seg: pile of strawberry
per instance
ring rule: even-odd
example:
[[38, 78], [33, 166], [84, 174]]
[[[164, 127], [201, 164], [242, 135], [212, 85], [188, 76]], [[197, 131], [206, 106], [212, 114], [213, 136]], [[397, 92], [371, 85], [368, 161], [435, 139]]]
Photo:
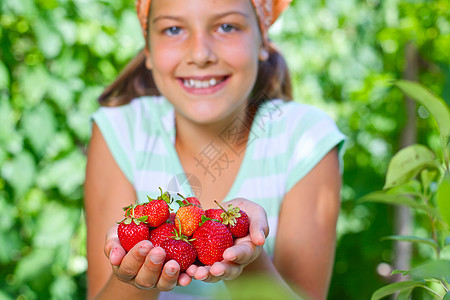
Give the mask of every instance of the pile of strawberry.
[[219, 208], [204, 210], [196, 197], [184, 197], [178, 194], [183, 199], [175, 201], [180, 206], [176, 212], [171, 212], [170, 204], [174, 201], [169, 193], [161, 191], [161, 195], [154, 199], [148, 198], [148, 202], [139, 205], [133, 204], [124, 208], [125, 218], [119, 222], [118, 231], [119, 240], [122, 246], [127, 252], [137, 243], [143, 240], [150, 240], [155, 247], [162, 247], [166, 253], [166, 262], [173, 259], [179, 263], [181, 272], [185, 271], [191, 264], [204, 265], [210, 265], [223, 260], [223, 252], [233, 245], [234, 239], [246, 236], [249, 231], [249, 221], [246, 213], [230, 204], [226, 210], [216, 202]]

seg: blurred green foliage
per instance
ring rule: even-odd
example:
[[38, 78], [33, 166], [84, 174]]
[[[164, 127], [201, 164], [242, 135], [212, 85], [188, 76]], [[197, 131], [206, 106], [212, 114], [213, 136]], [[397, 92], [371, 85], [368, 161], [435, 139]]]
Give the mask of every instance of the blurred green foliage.
[[[0, 299], [83, 299], [85, 295], [85, 228], [82, 207], [82, 187], [86, 162], [85, 153], [90, 133], [89, 115], [98, 107], [96, 99], [103, 89], [144, 44], [134, 11], [134, 2], [129, 0], [1, 0], [0, 8]], [[356, 199], [383, 186], [385, 171], [390, 158], [399, 149], [399, 138], [405, 124], [404, 95], [388, 83], [392, 80], [401, 78], [409, 62], [405, 57], [405, 46], [410, 43], [419, 53], [418, 80], [448, 102], [450, 97], [450, 3], [446, 0], [365, 0], [294, 1], [291, 7], [272, 28], [270, 34], [285, 56], [292, 72], [296, 100], [317, 105], [331, 114], [349, 139], [345, 160], [342, 211], [338, 224], [338, 248], [329, 299], [368, 299], [372, 293], [387, 282], [376, 271], [380, 262], [390, 263], [392, 259], [391, 243], [378, 241], [381, 237], [392, 234], [392, 207], [371, 203], [356, 204]], [[438, 152], [439, 140], [436, 125], [423, 107], [418, 107], [418, 141]], [[419, 220], [413, 227], [419, 234], [424, 225]], [[430, 254], [420, 248], [414, 250], [425, 256]]]

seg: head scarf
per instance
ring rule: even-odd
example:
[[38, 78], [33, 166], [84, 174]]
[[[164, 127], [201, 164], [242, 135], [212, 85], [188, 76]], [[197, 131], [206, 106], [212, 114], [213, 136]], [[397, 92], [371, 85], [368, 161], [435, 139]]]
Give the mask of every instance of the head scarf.
[[[262, 34], [264, 44], [267, 45], [268, 39], [268, 30], [271, 25], [275, 22], [278, 17], [289, 5], [292, 0], [251, 0], [256, 12], [258, 18], [259, 24], [260, 29]], [[151, 0], [136, 0], [136, 8], [138, 16], [145, 38], [147, 38], [148, 22], [149, 13], [150, 5]]]

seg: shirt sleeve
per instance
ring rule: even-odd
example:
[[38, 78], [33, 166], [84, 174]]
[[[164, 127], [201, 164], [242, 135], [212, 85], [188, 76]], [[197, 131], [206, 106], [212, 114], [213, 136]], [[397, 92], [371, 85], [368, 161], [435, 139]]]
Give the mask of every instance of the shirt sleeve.
[[133, 135], [137, 114], [131, 105], [128, 104], [116, 107], [101, 107], [91, 116], [91, 120], [98, 126], [104, 138], [113, 157], [121, 170], [129, 181], [133, 184], [134, 180], [135, 152]]
[[337, 127], [333, 119], [320, 109], [306, 106], [308, 111], [302, 114], [301, 118], [293, 120], [289, 123], [295, 125], [291, 127], [291, 139], [290, 154], [287, 159], [287, 170], [286, 191], [289, 191], [294, 185], [314, 168], [321, 160], [325, 155], [335, 147], [338, 149], [341, 174], [343, 169], [343, 162], [344, 146], [346, 138]]

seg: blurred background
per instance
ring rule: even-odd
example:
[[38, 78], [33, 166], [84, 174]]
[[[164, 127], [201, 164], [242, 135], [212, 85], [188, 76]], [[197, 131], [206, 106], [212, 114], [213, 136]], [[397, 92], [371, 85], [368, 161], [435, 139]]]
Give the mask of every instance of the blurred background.
[[[132, 0], [0, 0], [0, 299], [84, 299], [86, 287], [85, 231], [82, 188], [86, 161], [85, 155], [90, 133], [90, 115], [99, 107], [96, 98], [144, 44]], [[449, 103], [450, 99], [450, 2], [446, 0], [344, 0], [306, 1], [294, 0], [291, 6], [271, 29], [270, 35], [286, 58], [292, 74], [296, 101], [317, 105], [327, 111], [336, 121], [349, 140], [345, 158], [342, 209], [338, 224], [337, 251], [329, 299], [369, 299], [374, 290], [386, 284], [392, 267], [404, 264], [413, 264], [430, 253], [420, 247], [403, 250], [380, 238], [398, 231], [402, 224], [415, 233], [425, 229], [421, 221], [393, 206], [357, 202], [363, 195], [382, 188], [387, 165], [393, 154], [406, 145], [417, 142], [426, 144], [432, 149], [439, 149], [439, 138], [434, 120], [424, 108], [406, 100], [401, 92], [390, 84], [392, 80], [403, 78], [420, 82]], [[410, 261], [411, 251], [415, 252], [414, 261]]]

